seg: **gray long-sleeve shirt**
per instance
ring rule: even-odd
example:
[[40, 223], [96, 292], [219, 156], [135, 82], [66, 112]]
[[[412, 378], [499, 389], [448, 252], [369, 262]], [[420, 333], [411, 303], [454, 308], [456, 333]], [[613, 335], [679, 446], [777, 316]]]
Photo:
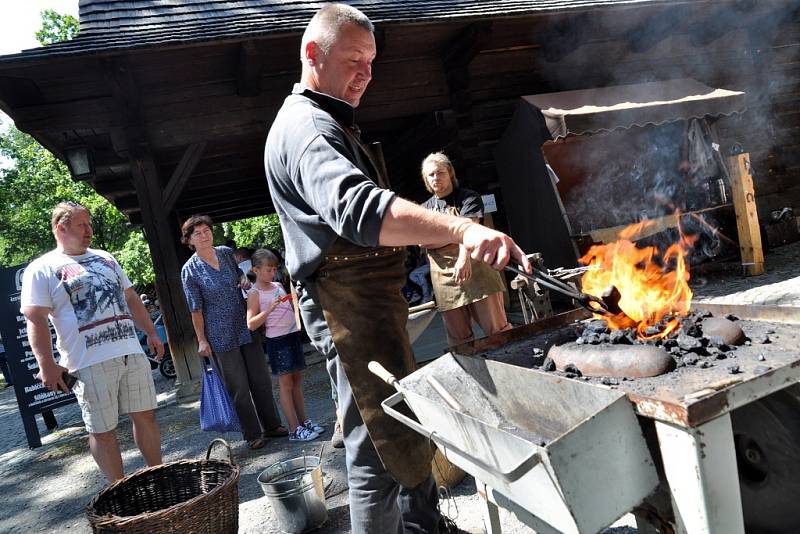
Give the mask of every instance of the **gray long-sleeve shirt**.
[[378, 187], [371, 177], [375, 172], [366, 155], [344, 131], [345, 126], [355, 129], [353, 108], [348, 103], [296, 84], [291, 94], [285, 100], [269, 132], [265, 149], [265, 169], [272, 200], [283, 229], [288, 270], [295, 280], [304, 280], [314, 273], [338, 235], [359, 246], [377, 246], [384, 214], [394, 197], [394, 192]]

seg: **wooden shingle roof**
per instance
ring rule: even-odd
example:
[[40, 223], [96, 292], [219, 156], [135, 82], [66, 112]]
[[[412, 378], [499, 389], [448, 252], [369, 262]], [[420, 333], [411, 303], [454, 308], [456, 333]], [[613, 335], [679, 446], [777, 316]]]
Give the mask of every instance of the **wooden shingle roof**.
[[[28, 59], [44, 56], [112, 52], [124, 49], [176, 45], [216, 40], [249, 38], [273, 34], [301, 32], [315, 11], [328, 2], [309, 2], [290, 0], [80, 0], [80, 35], [73, 40], [25, 51], [17, 56]], [[348, 3], [362, 10], [379, 26], [386, 24], [498, 18], [528, 14], [565, 12], [615, 6], [681, 3], [667, 0], [494, 0], [490, 2], [483, 0], [353, 0]]]

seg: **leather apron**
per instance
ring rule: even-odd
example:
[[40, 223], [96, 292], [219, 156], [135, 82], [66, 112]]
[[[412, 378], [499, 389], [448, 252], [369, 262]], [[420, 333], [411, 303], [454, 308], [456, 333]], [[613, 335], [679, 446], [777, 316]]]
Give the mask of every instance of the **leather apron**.
[[377, 361], [399, 379], [415, 371], [416, 364], [406, 330], [408, 306], [400, 291], [407, 275], [404, 264], [406, 252], [404, 247], [359, 247], [339, 237], [326, 255], [315, 276], [320, 303], [332, 337], [333, 342], [351, 387], [355, 401], [373, 443], [384, 466], [401, 485], [408, 488], [416, 487], [430, 476], [433, 446], [428, 439], [385, 414], [380, 403], [395, 392], [394, 388], [370, 372], [367, 367], [369, 360]]
[[[436, 299], [438, 310], [444, 312], [462, 307], [484, 299], [493, 294], [504, 290], [506, 284], [499, 272], [484, 262], [467, 259], [471, 262], [472, 274], [467, 282], [460, 284], [455, 280], [455, 267], [459, 254], [459, 244], [450, 244], [437, 249], [430, 249], [426, 251], [429, 259], [431, 280]], [[457, 208], [449, 207], [446, 213], [456, 216], [460, 216]]]

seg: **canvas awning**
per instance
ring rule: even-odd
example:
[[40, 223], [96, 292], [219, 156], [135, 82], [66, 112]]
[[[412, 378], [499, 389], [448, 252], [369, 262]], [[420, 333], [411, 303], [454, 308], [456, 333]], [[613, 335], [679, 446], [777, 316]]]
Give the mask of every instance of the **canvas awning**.
[[521, 97], [541, 112], [552, 139], [574, 135], [629, 128], [635, 126], [656, 125], [680, 120], [742, 113], [745, 109], [745, 96], [743, 92], [712, 88], [692, 79], [685, 78], [672, 80], [525, 96]]

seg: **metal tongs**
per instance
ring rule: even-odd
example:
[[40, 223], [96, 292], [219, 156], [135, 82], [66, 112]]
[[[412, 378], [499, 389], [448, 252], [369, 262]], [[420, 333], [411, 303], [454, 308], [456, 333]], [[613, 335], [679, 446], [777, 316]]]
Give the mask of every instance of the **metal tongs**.
[[538, 283], [543, 286], [567, 296], [573, 299], [590, 312], [602, 315], [616, 315], [623, 312], [619, 306], [619, 301], [621, 297], [619, 291], [616, 287], [612, 286], [605, 292], [601, 298], [581, 292], [562, 281], [531, 266], [532, 274], [527, 273], [521, 269], [510, 265], [506, 265], [505, 269], [515, 273], [531, 281]]

